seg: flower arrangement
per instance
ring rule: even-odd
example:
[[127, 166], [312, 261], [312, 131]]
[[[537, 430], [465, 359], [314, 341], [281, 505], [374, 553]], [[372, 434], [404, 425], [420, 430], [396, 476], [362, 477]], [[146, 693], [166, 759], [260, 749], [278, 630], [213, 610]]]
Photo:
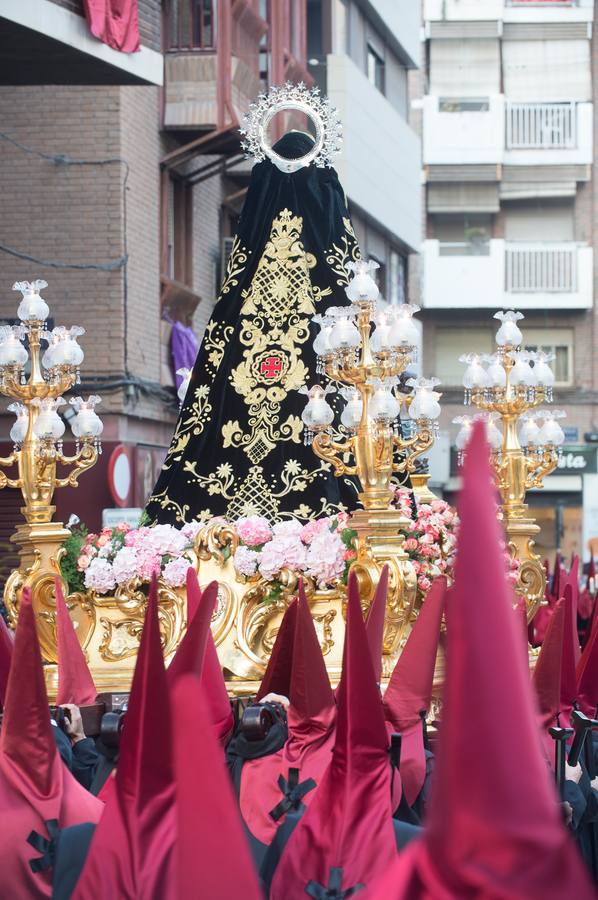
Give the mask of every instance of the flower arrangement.
[[403, 547], [412, 563], [417, 576], [418, 599], [423, 599], [431, 587], [433, 580], [441, 575], [452, 577], [455, 557], [458, 519], [456, 512], [446, 501], [437, 499], [429, 503], [414, 503], [411, 491], [403, 487], [396, 489], [393, 504], [410, 522], [409, 528], [406, 532]]
[[[142, 526], [132, 530], [125, 522], [111, 528], [103, 528], [99, 534], [87, 533], [82, 529], [78, 529], [77, 540], [65, 546], [67, 552], [62, 564], [63, 575], [67, 578], [70, 590], [93, 590], [100, 594], [107, 594], [135, 578], [147, 582], [155, 572], [168, 586], [175, 587], [183, 585], [191, 562], [186, 553], [193, 547], [193, 541], [202, 523], [193, 523], [178, 529], [170, 525]], [[75, 566], [72, 559], [74, 552], [76, 556]]]
[[[405, 532], [405, 540], [403, 546], [413, 564], [417, 577], [419, 601], [423, 599], [431, 587], [433, 580], [440, 575], [446, 575], [450, 580], [453, 576], [459, 525], [458, 516], [455, 509], [444, 500], [436, 499], [428, 503], [414, 502], [412, 493], [407, 488], [397, 488], [393, 504], [410, 522], [409, 530]], [[511, 557], [506, 544], [502, 546], [508, 579], [514, 584], [518, 581], [519, 560]]]
[[315, 519], [303, 525], [296, 520], [285, 521], [271, 525], [266, 518], [258, 516], [242, 517], [234, 523], [239, 539], [239, 544], [233, 556], [233, 563], [237, 574], [246, 579], [263, 579], [272, 585], [265, 598], [265, 602], [273, 602], [282, 590], [280, 575], [284, 569], [312, 578], [320, 589], [328, 588], [340, 583], [346, 583], [351, 562], [357, 556], [353, 544], [356, 532], [348, 526], [348, 514], [340, 513], [335, 516]]

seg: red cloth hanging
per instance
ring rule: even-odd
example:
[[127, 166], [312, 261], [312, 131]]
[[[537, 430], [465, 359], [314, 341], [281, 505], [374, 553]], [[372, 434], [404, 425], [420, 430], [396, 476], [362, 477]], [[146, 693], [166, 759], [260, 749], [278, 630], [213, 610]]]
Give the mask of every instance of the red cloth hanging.
[[116, 50], [126, 53], [132, 53], [140, 51], [140, 41], [138, 17], [138, 5], [137, 0], [82, 0], [86, 19], [92, 34], [101, 41]]

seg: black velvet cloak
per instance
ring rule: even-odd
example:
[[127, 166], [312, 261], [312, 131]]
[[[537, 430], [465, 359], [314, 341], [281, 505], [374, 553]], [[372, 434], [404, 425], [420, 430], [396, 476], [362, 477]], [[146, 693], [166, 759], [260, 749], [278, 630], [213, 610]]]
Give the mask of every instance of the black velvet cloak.
[[[344, 289], [350, 279], [345, 265], [360, 256], [342, 189], [334, 169], [311, 166], [286, 175], [267, 160], [254, 165], [247, 196], [218, 301], [206, 330], [167, 457], [146, 509], [151, 521], [177, 525], [222, 514], [232, 520], [244, 515], [260, 514], [275, 522], [292, 517], [305, 520], [358, 506], [354, 484], [348, 479], [340, 479], [304, 443], [301, 415], [307, 400], [297, 389], [317, 382], [316, 358], [311, 345], [318, 330], [310, 320], [331, 306], [348, 304]], [[306, 134], [289, 133], [274, 148], [289, 159], [303, 155], [313, 143]]]

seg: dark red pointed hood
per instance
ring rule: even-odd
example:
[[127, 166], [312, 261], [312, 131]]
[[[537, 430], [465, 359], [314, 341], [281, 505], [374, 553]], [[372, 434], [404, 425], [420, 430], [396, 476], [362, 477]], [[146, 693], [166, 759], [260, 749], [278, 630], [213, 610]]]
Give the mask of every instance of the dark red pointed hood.
[[[593, 554], [589, 561], [584, 590], [580, 592], [578, 603], [578, 611], [581, 619], [588, 621], [593, 618], [595, 584], [596, 574], [594, 559]], [[584, 640], [588, 639], [592, 630], [586, 625]]]
[[187, 631], [176, 652], [167, 672], [167, 679], [171, 689], [178, 678], [185, 674], [194, 674], [201, 679], [202, 688], [207, 706], [210, 711], [212, 724], [218, 738], [222, 743], [226, 740], [233, 726], [233, 715], [225, 683], [210, 628], [211, 620], [218, 595], [218, 582], [211, 582], [202, 594], [195, 571], [190, 568], [187, 573], [187, 593], [189, 614], [193, 617], [188, 624]]
[[561, 690], [560, 723], [561, 727], [570, 727], [570, 717], [577, 694], [577, 686], [576, 667], [581, 655], [578, 638], [577, 627], [577, 608], [575, 591], [570, 583], [565, 583], [563, 594], [565, 609], [564, 619], [563, 648], [561, 671]]
[[80, 707], [94, 704], [97, 696], [97, 691], [82, 648], [80, 644], [67, 608], [59, 579], [55, 578], [57, 644], [58, 656], [58, 682], [57, 705], [68, 704], [74, 704]]
[[[295, 614], [295, 628], [289, 692], [288, 738], [282, 750], [275, 754], [246, 762], [242, 771], [240, 789], [240, 806], [243, 817], [251, 833], [263, 843], [269, 843], [282, 820], [274, 822], [269, 812], [280, 802], [282, 796], [279, 785], [280, 775], [287, 781], [290, 767], [298, 769], [300, 782], [311, 778], [319, 785], [331, 758], [336, 717], [336, 706], [320, 645], [301, 580]], [[308, 806], [315, 794], [312, 790], [302, 801]]]
[[368, 612], [366, 623], [366, 629], [375, 675], [379, 684], [382, 677], [382, 660], [384, 631], [388, 590], [389, 570], [388, 565], [384, 565], [371, 603]]
[[400, 771], [403, 790], [408, 804], [413, 806], [425, 782], [426, 764], [421, 713], [425, 713], [429, 710], [432, 698], [434, 673], [446, 592], [446, 578], [437, 578], [424, 601], [391, 677], [383, 698], [384, 715], [390, 732], [400, 732], [402, 736]]
[[538, 722], [546, 755], [551, 764], [554, 765], [554, 743], [548, 732], [548, 728], [557, 725], [561, 706], [561, 679], [563, 648], [563, 642], [565, 623], [565, 600], [561, 599], [556, 604], [538, 657], [532, 678], [539, 706], [539, 718]]
[[262, 682], [256, 696], [257, 703], [271, 692], [289, 698], [290, 688], [296, 615], [297, 611], [297, 598], [294, 598], [285, 611], [277, 634]]
[[26, 842], [30, 832], [35, 831], [48, 838], [47, 821], [57, 819], [59, 828], [87, 822], [97, 822], [103, 805], [76, 782], [60, 759], [53, 734], [40, 650], [29, 590], [24, 590], [20, 603], [19, 616], [6, 695], [2, 728], [0, 734], [0, 810], [4, 825], [0, 842], [0, 883], [9, 887], [11, 900], [51, 896], [51, 869], [35, 874], [30, 870], [29, 861], [41, 855]]
[[[443, 712], [429, 812], [423, 839], [411, 845], [372, 893], [368, 900], [475, 897], [493, 900], [558, 900], [564, 897], [589, 900], [595, 895], [578, 852], [562, 824], [558, 803], [538, 741], [528, 666], [501, 550], [501, 532], [496, 516], [495, 493], [483, 423], [476, 423], [466, 454], [459, 505], [460, 524], [454, 585], [447, 607], [446, 675]], [[518, 759], [526, 760], [522, 767], [512, 763]]]
[[171, 741], [172, 732], [169, 694], [160, 636], [157, 581], [153, 577], [122, 736], [120, 753], [113, 789], [109, 792], [103, 816], [96, 830], [84, 868], [74, 893], [73, 900], [113, 900], [117, 884], [119, 900], [158, 897], [162, 900], [176, 900], [175, 862], [173, 849], [176, 841], [176, 813]]
[[332, 760], [314, 798], [289, 840], [274, 876], [270, 896], [271, 900], [303, 900], [309, 882], [326, 887], [329, 883], [331, 869], [342, 868], [342, 889], [346, 890], [359, 884], [367, 884], [395, 858], [397, 853], [391, 814], [390, 792], [391, 774], [388, 753], [388, 744], [379, 691], [372, 663], [361, 607], [357, 580], [350, 577], [342, 677], [337, 694], [338, 706], [337, 729]]
[[174, 750], [177, 791], [176, 802], [178, 840], [176, 848], [177, 900], [195, 900], [199, 896], [215, 900], [231, 900], [238, 897], [247, 900], [264, 900], [243, 831], [229, 776], [226, 770], [221, 749], [210, 727], [211, 715], [206, 705], [201, 685], [196, 677], [186, 674], [177, 680], [173, 690], [176, 727], [174, 734]]
[[14, 643], [13, 637], [6, 624], [3, 617], [0, 614], [0, 710], [3, 706], [5, 701], [9, 673]]
[[591, 718], [595, 718], [598, 704], [598, 620], [595, 620], [593, 628], [586, 643], [576, 670], [577, 684], [577, 701], [579, 708], [583, 713]]

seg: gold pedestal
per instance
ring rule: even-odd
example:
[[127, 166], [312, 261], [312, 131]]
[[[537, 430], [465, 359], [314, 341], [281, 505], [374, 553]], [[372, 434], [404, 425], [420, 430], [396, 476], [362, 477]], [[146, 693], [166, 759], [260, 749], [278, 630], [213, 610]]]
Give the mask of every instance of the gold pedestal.
[[428, 483], [430, 476], [428, 473], [412, 473], [410, 477], [413, 493], [417, 501], [428, 505], [439, 498], [430, 490]]
[[[30, 588], [43, 660], [54, 664], [57, 659], [56, 648], [54, 579], [58, 577], [65, 592], [66, 587], [60, 571], [59, 563], [62, 553], [61, 546], [70, 533], [61, 522], [48, 522], [21, 523], [10, 540], [19, 547], [20, 567], [13, 571], [7, 580], [4, 591], [4, 602], [7, 609], [11, 625], [15, 628], [18, 615], [18, 599], [23, 588]], [[20, 511], [25, 515], [29, 512], [24, 509]]]

